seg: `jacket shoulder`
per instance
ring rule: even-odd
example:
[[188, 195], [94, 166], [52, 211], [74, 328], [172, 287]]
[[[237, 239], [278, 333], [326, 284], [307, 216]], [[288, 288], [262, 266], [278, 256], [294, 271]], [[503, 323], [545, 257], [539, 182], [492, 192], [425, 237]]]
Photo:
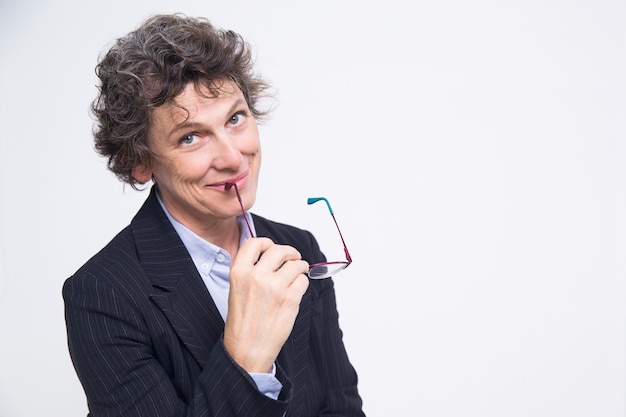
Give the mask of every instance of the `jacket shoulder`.
[[[140, 263], [133, 235], [129, 226], [121, 231], [107, 244], [87, 261], [71, 276], [64, 282], [64, 292], [66, 287], [73, 285], [96, 285], [96, 281], [101, 282], [105, 281], [114, 286], [119, 288], [137, 286], [141, 287], [148, 283], [141, 283], [142, 279], [145, 275]], [[134, 281], [134, 285], [130, 283]]]

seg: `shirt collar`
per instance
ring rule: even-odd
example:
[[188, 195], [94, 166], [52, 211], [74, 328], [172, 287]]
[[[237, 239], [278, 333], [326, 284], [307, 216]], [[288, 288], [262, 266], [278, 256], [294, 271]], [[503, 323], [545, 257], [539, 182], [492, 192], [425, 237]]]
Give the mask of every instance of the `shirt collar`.
[[[200, 265], [208, 263], [212, 264], [218, 255], [222, 254], [230, 258], [229, 254], [222, 248], [202, 238], [171, 216], [157, 192], [156, 194], [158, 201], [172, 225], [181, 239], [185, 247], [191, 256], [197, 268], [200, 269]], [[237, 221], [240, 232], [240, 238], [239, 247], [251, 236], [244, 219], [244, 213], [237, 216]], [[250, 212], [244, 212], [252, 229], [252, 232], [256, 234], [254, 223]]]

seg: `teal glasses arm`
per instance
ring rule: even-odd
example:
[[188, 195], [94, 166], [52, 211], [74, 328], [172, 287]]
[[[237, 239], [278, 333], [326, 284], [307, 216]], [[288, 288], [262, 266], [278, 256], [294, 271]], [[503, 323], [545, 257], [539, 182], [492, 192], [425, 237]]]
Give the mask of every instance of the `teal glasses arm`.
[[352, 262], [352, 259], [350, 255], [346, 245], [342, 234], [329, 201], [324, 197], [313, 197], [307, 199], [307, 204], [311, 205], [319, 201], [324, 201], [328, 208], [335, 224], [343, 245], [345, 254], [346, 256], [347, 262], [346, 266]]
[[326, 198], [322, 197], [315, 197], [313, 198], [308, 198], [307, 200], [307, 204], [311, 205], [319, 201], [324, 201], [326, 204], [330, 212], [330, 214], [334, 216], [334, 213], [329, 202]]

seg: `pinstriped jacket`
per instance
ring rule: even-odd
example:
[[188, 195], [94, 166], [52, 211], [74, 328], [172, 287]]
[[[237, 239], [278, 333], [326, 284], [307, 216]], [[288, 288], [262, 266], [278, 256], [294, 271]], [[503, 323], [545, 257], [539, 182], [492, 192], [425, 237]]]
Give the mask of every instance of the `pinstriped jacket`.
[[[69, 351], [75, 368], [86, 394], [91, 417], [249, 416], [268, 417], [285, 415], [296, 417], [319, 416], [364, 416], [357, 388], [357, 375], [349, 360], [342, 340], [332, 279], [312, 280], [304, 297], [292, 332], [277, 358], [276, 375], [284, 386], [277, 401], [258, 391], [254, 382], [227, 354], [222, 341], [224, 323], [191, 258], [159, 204], [153, 189], [145, 203], [127, 227], [64, 283], [63, 294]], [[313, 236], [309, 232], [253, 215], [257, 234], [297, 248], [308, 263], [322, 262], [324, 258]]]

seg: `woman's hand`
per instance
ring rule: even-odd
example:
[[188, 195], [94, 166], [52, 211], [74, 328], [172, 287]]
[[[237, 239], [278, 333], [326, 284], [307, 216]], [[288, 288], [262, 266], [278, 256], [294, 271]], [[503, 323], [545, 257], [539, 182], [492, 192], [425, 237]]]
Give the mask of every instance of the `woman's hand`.
[[224, 342], [227, 351], [236, 362], [249, 373], [266, 373], [270, 371], [277, 356], [292, 330], [302, 297], [308, 288], [309, 282], [305, 274], [308, 270], [308, 263], [300, 259], [301, 255], [293, 246], [277, 245], [267, 238], [251, 238], [240, 248], [231, 268], [230, 275], [230, 290], [228, 304], [228, 314], [225, 325]]

